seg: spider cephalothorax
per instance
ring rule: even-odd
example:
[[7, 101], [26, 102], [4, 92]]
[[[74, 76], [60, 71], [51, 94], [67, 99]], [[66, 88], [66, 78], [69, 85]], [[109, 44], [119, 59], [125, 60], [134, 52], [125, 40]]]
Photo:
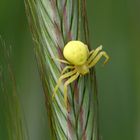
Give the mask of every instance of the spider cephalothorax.
[[105, 53], [107, 52], [102, 51], [102, 46], [100, 46], [96, 49], [89, 52], [87, 45], [86, 45], [80, 41], [69, 41], [65, 46], [63, 52], [64, 58], [67, 60], [56, 59], [62, 63], [68, 64], [67, 65], [63, 70], [59, 79], [58, 80], [57, 84], [54, 90], [53, 97], [55, 97], [57, 91], [60, 85], [62, 80], [68, 78], [66, 82], [64, 84], [64, 100], [66, 107], [67, 105], [67, 86], [75, 80], [80, 76], [84, 75], [88, 73], [90, 68], [95, 66], [98, 61], [99, 61], [102, 56], [103, 56], [107, 59], [104, 62], [105, 65], [109, 58], [109, 56]]

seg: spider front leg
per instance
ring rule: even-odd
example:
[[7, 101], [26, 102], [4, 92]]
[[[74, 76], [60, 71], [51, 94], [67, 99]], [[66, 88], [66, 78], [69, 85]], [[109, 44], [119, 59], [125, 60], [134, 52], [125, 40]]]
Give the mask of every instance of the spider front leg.
[[70, 64], [68, 61], [57, 58], [52, 58], [52, 59], [60, 62], [66, 64]]
[[76, 73], [76, 74], [70, 77], [64, 84], [64, 100], [66, 108], [67, 108], [67, 86], [71, 83], [78, 78], [79, 74], [80, 73]]
[[90, 68], [96, 65], [96, 63], [100, 60], [103, 55], [106, 59], [104, 62], [105, 65], [108, 61], [109, 59], [109, 57], [106, 52], [103, 51], [99, 53], [95, 58], [96, 59], [91, 60], [93, 61], [87, 66]]
[[69, 69], [74, 69], [74, 66], [66, 66], [61, 73], [62, 74], [63, 74]]
[[90, 53], [90, 55], [88, 59], [88, 64], [92, 63], [91, 62], [96, 56], [99, 52], [100, 51], [102, 50], [102, 45], [99, 46], [99, 47], [94, 50], [93, 49]]
[[57, 84], [54, 89], [54, 91], [52, 97], [53, 98], [54, 98], [57, 92], [56, 92], [58, 89], [60, 85], [62, 80], [71, 76], [75, 74], [76, 72], [76, 70], [72, 70], [74, 71], [71, 71], [60, 76], [60, 78], [58, 80]]

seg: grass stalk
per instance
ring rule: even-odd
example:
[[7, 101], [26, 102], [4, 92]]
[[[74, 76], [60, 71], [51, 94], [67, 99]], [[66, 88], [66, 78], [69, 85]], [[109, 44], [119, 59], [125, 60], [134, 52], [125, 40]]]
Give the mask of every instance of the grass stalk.
[[50, 126], [52, 134], [52, 140], [99, 140], [98, 125], [98, 106], [97, 89], [95, 71], [93, 68], [90, 73], [85, 76], [79, 78], [69, 86], [68, 92], [69, 106], [69, 110], [66, 109], [64, 104], [63, 87], [61, 87], [54, 101], [52, 99], [52, 95], [53, 91], [61, 72], [65, 65], [53, 60], [52, 58], [57, 58], [64, 59], [62, 52], [65, 45], [68, 41], [73, 40], [79, 40], [87, 44], [90, 50], [89, 36], [87, 20], [86, 9], [86, 0], [25, 0], [25, 5], [28, 19], [34, 43], [34, 47], [38, 64], [38, 66], [46, 100], [46, 106], [49, 118]]
[[0, 38], [0, 51], [1, 49], [0, 56], [0, 139], [7, 140], [28, 140], [29, 138], [27, 134], [26, 124], [24, 121], [24, 117], [22, 113], [20, 103], [19, 98], [17, 94], [16, 81], [13, 72], [11, 58], [11, 51], [10, 47], [6, 47], [5, 42]]

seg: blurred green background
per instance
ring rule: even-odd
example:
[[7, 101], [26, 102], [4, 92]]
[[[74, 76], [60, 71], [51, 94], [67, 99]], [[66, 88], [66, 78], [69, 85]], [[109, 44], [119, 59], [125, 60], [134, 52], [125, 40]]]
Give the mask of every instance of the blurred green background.
[[[107, 51], [111, 58], [110, 62], [104, 67], [98, 64], [96, 67], [99, 94], [100, 132], [102, 140], [140, 140], [140, 66], [140, 53], [139, 55], [140, 47], [140, 0], [108, 0], [104, 1], [94, 0], [87, 0], [87, 6], [89, 23], [90, 33], [90, 38], [93, 49], [94, 48], [101, 44], [105, 47], [103, 49]], [[44, 97], [40, 81], [33, 51], [33, 47], [25, 13], [23, 0], [0, 0], [0, 33], [8, 45], [12, 45], [12, 54], [14, 69], [16, 76], [18, 93], [20, 94], [21, 104], [24, 112], [30, 139], [33, 140], [44, 140], [48, 139], [47, 117], [45, 109]]]

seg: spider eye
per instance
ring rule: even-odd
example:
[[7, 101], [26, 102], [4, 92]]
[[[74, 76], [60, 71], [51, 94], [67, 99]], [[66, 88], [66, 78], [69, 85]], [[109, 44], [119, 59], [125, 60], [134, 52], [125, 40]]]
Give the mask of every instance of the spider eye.
[[87, 46], [83, 43], [80, 41], [71, 41], [69, 42], [68, 42], [64, 48], [63, 53], [64, 57], [71, 63], [75, 65], [83, 65], [87, 60], [88, 55]]

